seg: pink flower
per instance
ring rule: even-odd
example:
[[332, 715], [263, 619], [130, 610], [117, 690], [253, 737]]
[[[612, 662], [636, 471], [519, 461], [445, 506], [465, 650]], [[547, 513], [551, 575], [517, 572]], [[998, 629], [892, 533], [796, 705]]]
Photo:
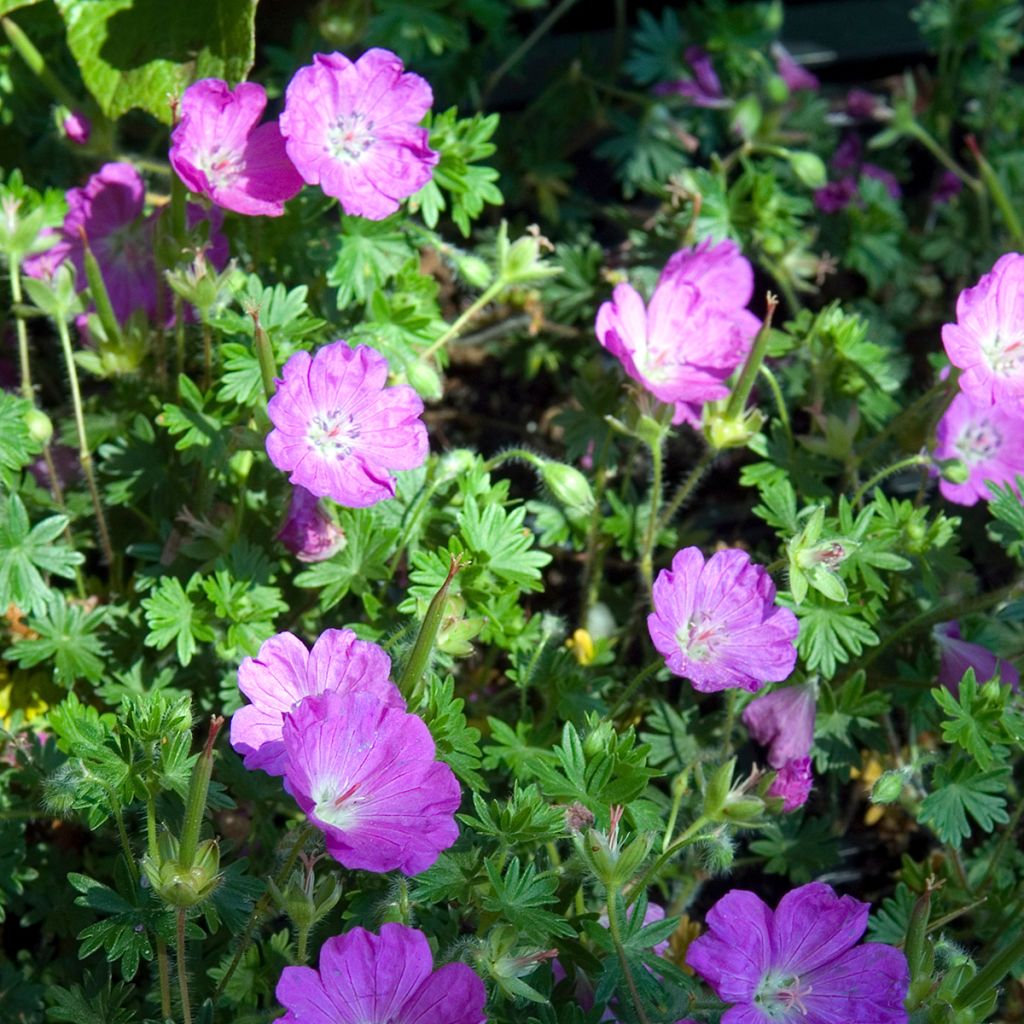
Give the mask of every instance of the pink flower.
[[676, 553], [670, 570], [661, 570], [653, 586], [653, 611], [648, 617], [648, 628], [655, 647], [664, 657], [671, 672], [690, 679], [695, 689], [702, 692], [714, 692], [729, 688], [741, 688], [756, 692], [764, 683], [782, 681], [790, 675], [796, 662], [795, 640], [799, 622], [790, 610], [775, 606], [776, 587], [763, 567], [751, 563], [748, 553], [734, 549], [716, 552], [706, 563], [699, 549], [691, 546]]
[[902, 190], [897, 178], [892, 172], [880, 166], [870, 162], [865, 162], [861, 168], [861, 174], [869, 178], [882, 182], [890, 196], [895, 199], [899, 199], [902, 195]]
[[395, 482], [389, 471], [416, 468], [425, 461], [428, 451], [427, 431], [420, 417], [424, 404], [410, 386], [386, 387], [388, 368], [385, 358], [367, 346], [352, 348], [340, 340], [319, 349], [312, 357], [306, 352], [295, 353], [284, 366], [277, 390], [267, 407], [274, 428], [267, 437], [267, 451], [274, 466], [290, 474], [291, 483], [303, 486], [318, 497], [328, 497], [348, 507], [366, 507], [395, 496]]
[[774, 43], [771, 48], [776, 64], [776, 70], [791, 92], [803, 90], [810, 91], [817, 91], [820, 85], [818, 78], [795, 60], [786, 48], [781, 43]]
[[724, 97], [721, 84], [709, 53], [699, 46], [688, 46], [685, 52], [685, 58], [693, 73], [693, 80], [682, 79], [657, 85], [653, 91], [658, 95], [678, 94], [696, 106], [708, 108], [717, 108], [730, 105]]
[[951, 362], [963, 370], [959, 381], [962, 391], [979, 404], [1024, 405], [1024, 255], [1009, 252], [998, 260], [990, 273], [983, 276], [976, 285], [961, 292], [957, 302], [957, 323], [944, 325], [941, 339]]
[[713, 246], [709, 242], [673, 255], [663, 272], [648, 306], [630, 284], [616, 285], [611, 301], [601, 304], [594, 329], [601, 344], [620, 360], [626, 373], [661, 401], [675, 405], [674, 423], [699, 421], [699, 409], [704, 402], [724, 398], [729, 394], [725, 381], [747, 355], [759, 327], [758, 319], [745, 308], [753, 291], [753, 270], [733, 242], [727, 240]]
[[977, 683], [981, 685], [998, 676], [1002, 684], [1012, 686], [1014, 690], [1018, 690], [1020, 679], [1019, 672], [1012, 664], [981, 645], [963, 640], [958, 623], [954, 621], [936, 625], [931, 633], [939, 648], [940, 658], [938, 682], [955, 693], [959, 693], [959, 685], [967, 671], [973, 669]]
[[830, 182], [814, 192], [814, 202], [817, 208], [824, 213], [836, 213], [846, 208], [857, 194], [857, 183], [851, 178], [843, 178], [838, 180]]
[[293, 487], [292, 497], [286, 520], [275, 537], [302, 562], [317, 562], [329, 559], [343, 547], [346, 541], [344, 533], [324, 511], [318, 498], [302, 486]]
[[261, 85], [241, 82], [233, 91], [223, 80], [211, 78], [197, 81], [186, 89], [181, 102], [181, 120], [174, 130], [169, 158], [172, 166], [190, 190], [206, 196], [219, 206], [246, 215], [280, 216], [284, 211], [284, 203], [298, 193], [302, 186], [302, 179], [288, 158], [278, 123], [273, 121], [257, 126], [266, 105], [266, 93]]
[[[29, 276], [46, 278], [67, 258], [75, 268], [77, 289], [84, 290], [87, 286], [84, 264], [85, 240], [95, 256], [116, 318], [123, 324], [136, 310], [142, 310], [148, 319], [156, 321], [158, 310], [158, 279], [154, 251], [156, 222], [162, 210], [143, 218], [145, 186], [137, 170], [128, 163], [108, 163], [89, 179], [84, 187], [70, 189], [66, 194], [68, 209], [55, 246], [25, 260], [24, 269]], [[222, 218], [218, 210], [209, 213], [210, 237], [207, 258], [218, 269], [226, 264], [228, 255], [227, 242], [219, 230]], [[191, 203], [188, 208], [188, 228], [193, 229], [208, 214]], [[168, 298], [165, 319], [170, 322], [172, 315]]]
[[849, 117], [859, 120], [865, 120], [873, 118], [882, 105], [882, 101], [876, 96], [862, 89], [854, 88], [847, 93], [845, 105], [846, 111]]
[[313, 824], [323, 830], [327, 852], [346, 867], [384, 873], [397, 869], [410, 876], [426, 870], [459, 837], [454, 815], [462, 799], [459, 784], [448, 765], [435, 759], [435, 744], [424, 721], [364, 691], [330, 692], [306, 698], [285, 715], [283, 736], [287, 754], [285, 774], [286, 787]]
[[940, 176], [933, 193], [932, 200], [935, 205], [944, 205], [952, 201], [963, 190], [963, 182], [959, 176], [951, 171], [945, 169]]
[[992, 498], [985, 481], [1015, 486], [1015, 475], [1024, 474], [1024, 408], [995, 404], [988, 400], [976, 401], [970, 394], [958, 393], [936, 427], [935, 458], [941, 460], [955, 458], [962, 460], [970, 473], [966, 482], [959, 484], [941, 478], [939, 488], [945, 499], [968, 506]]
[[776, 777], [767, 791], [768, 796], [783, 798], [783, 811], [788, 814], [806, 803], [813, 783], [810, 758], [805, 756], [786, 761], [777, 771]]
[[277, 634], [263, 643], [256, 656], [244, 658], [238, 670], [239, 689], [252, 702], [233, 713], [229, 740], [248, 770], [262, 770], [271, 775], [284, 775], [286, 758], [283, 735], [284, 716], [306, 697], [333, 691], [343, 692], [358, 691], [370, 693], [389, 706], [404, 709], [405, 704], [397, 688], [389, 679], [391, 664], [388, 655], [374, 643], [357, 639], [351, 630], [328, 629], [321, 634], [310, 652], [299, 638], [288, 632]]
[[397, 211], [400, 201], [416, 192], [428, 182], [440, 155], [428, 147], [428, 131], [419, 125], [434, 100], [430, 85], [418, 75], [404, 72], [402, 61], [392, 52], [374, 47], [353, 63], [340, 53], [314, 55], [314, 64], [300, 68], [287, 86], [285, 108], [280, 120], [287, 152], [302, 178], [309, 184], [319, 184], [324, 192], [339, 199], [345, 213], [379, 220]]
[[838, 897], [828, 885], [815, 882], [787, 892], [774, 912], [752, 891], [732, 890], [707, 913], [708, 931], [688, 947], [686, 961], [730, 1007], [722, 1017], [723, 1024], [854, 1024], [906, 1024], [908, 1016], [903, 1004], [910, 982], [906, 958], [899, 949], [880, 943], [857, 944], [867, 926], [869, 905], [848, 896]]
[[343, 935], [329, 938], [320, 949], [319, 971], [305, 966], [284, 967], [276, 989], [276, 1000], [289, 1011], [275, 1024], [347, 1024], [351, 1022], [393, 1022], [397, 1024], [485, 1024], [486, 989], [478, 976], [464, 963], [449, 963], [434, 971], [431, 951], [425, 934], [399, 923], [385, 923], [377, 935], [358, 927]]
[[79, 111], [72, 111], [64, 118], [62, 126], [66, 136], [69, 140], [77, 145], [84, 145], [88, 143], [91, 133], [91, 123], [88, 117]]
[[774, 768], [782, 768], [788, 761], [807, 757], [813, 745], [816, 704], [813, 686], [805, 684], [776, 689], [752, 701], [743, 711], [741, 718], [755, 741], [769, 747], [767, 762]]

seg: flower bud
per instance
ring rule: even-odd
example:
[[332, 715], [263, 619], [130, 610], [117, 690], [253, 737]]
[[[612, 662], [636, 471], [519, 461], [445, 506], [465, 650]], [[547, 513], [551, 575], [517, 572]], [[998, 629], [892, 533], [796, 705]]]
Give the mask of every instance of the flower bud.
[[190, 867], [186, 867], [179, 862], [179, 845], [177, 839], [169, 833], [163, 833], [158, 840], [158, 855], [155, 860], [147, 856], [143, 861], [144, 873], [152, 888], [167, 904], [179, 908], [188, 908], [204, 901], [213, 893], [220, 881], [219, 864], [219, 848], [216, 840], [206, 840], [198, 844]]
[[736, 759], [732, 758], [718, 768], [707, 783], [704, 792], [703, 814], [714, 821], [720, 818], [729, 796]]
[[430, 400], [440, 400], [443, 390], [440, 376], [437, 370], [427, 362], [413, 359], [405, 368], [405, 379], [421, 397]]
[[736, 417], [730, 416], [723, 411], [714, 409], [710, 404], [705, 406], [705, 436], [714, 449], [723, 449], [747, 446], [760, 430], [764, 420], [764, 414], [756, 408], [746, 410]]
[[33, 440], [45, 445], [49, 442], [53, 434], [53, 423], [44, 411], [32, 407], [24, 414], [24, 421], [30, 435]]
[[898, 771], [887, 771], [877, 780], [872, 788], [870, 799], [872, 804], [889, 804], [898, 800], [902, 792], [904, 781], [902, 773]]
[[827, 181], [827, 171], [824, 163], [818, 155], [808, 151], [791, 151], [788, 155], [789, 163], [800, 182], [809, 188], [816, 189], [824, 187]]
[[87, 145], [91, 134], [91, 122], [81, 111], [71, 111], [63, 118], [62, 126], [64, 133], [69, 140], [77, 145]]
[[955, 458], [936, 461], [936, 465], [943, 479], [954, 484], [962, 484], [966, 483], [970, 476], [970, 472], [969, 468], [963, 460]]
[[563, 463], [548, 460], [543, 462], [540, 470], [543, 481], [557, 499], [571, 511], [577, 511], [588, 515], [595, 508], [595, 500], [588, 481], [580, 471]]
[[289, 917], [298, 931], [308, 931], [333, 909], [342, 896], [342, 885], [332, 872], [315, 880], [313, 867], [316, 858], [309, 858], [303, 867], [295, 869], [282, 892], [271, 880], [268, 884], [276, 906]]

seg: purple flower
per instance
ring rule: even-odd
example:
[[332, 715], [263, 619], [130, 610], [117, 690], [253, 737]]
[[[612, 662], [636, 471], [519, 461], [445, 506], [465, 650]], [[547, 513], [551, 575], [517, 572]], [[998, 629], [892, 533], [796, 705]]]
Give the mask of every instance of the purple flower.
[[287, 86], [285, 108], [279, 120], [288, 155], [305, 182], [320, 186], [324, 192], [339, 199], [345, 213], [379, 220], [395, 212], [401, 200], [415, 193], [429, 181], [440, 155], [428, 147], [428, 131], [419, 125], [434, 100], [430, 85], [417, 74], [405, 73], [401, 60], [388, 50], [374, 48], [364, 53], [354, 64], [340, 53], [314, 55], [314, 64], [300, 68]]
[[961, 505], [972, 506], [980, 499], [987, 501], [992, 498], [985, 481], [1015, 486], [1015, 475], [1024, 474], [1024, 409], [995, 404], [988, 400], [977, 401], [968, 394], [958, 393], [937, 425], [934, 456], [940, 460], [955, 458], [962, 460], [970, 473], [966, 482], [958, 484], [942, 478], [939, 483], [940, 491], [946, 499]]
[[838, 180], [830, 182], [820, 189], [815, 190], [813, 198], [816, 206], [822, 213], [836, 213], [846, 208], [857, 194], [857, 184], [852, 178], [843, 178]]
[[601, 344], [619, 359], [628, 375], [661, 401], [675, 405], [674, 423], [699, 421], [700, 406], [707, 401], [724, 398], [729, 394], [725, 381], [746, 356], [760, 325], [756, 317], [744, 308], [753, 290], [753, 270], [731, 240], [711, 247], [710, 242], [675, 254], [664, 269], [648, 306], [630, 284], [616, 285], [611, 301], [601, 304], [594, 329]]
[[343, 547], [346, 541], [344, 533], [324, 511], [318, 498], [305, 488], [297, 485], [293, 490], [290, 506], [284, 523], [276, 536], [278, 540], [302, 562], [317, 562], [329, 559]]
[[789, 813], [806, 804], [813, 782], [810, 758], [805, 756], [786, 761], [777, 771], [776, 776], [767, 792], [767, 796], [780, 797], [783, 801], [783, 812]]
[[904, 1024], [909, 1019], [903, 1005], [909, 986], [909, 971], [904, 953], [880, 942], [855, 946], [867, 927], [869, 905], [849, 896], [839, 897], [824, 883], [810, 883], [786, 893], [774, 912], [754, 893], [735, 889], [717, 902], [707, 915], [708, 932], [694, 941], [687, 950], [687, 963], [709, 983], [721, 1000], [734, 1005], [722, 1016], [722, 1024]]
[[648, 617], [648, 628], [655, 647], [664, 657], [671, 672], [690, 679], [695, 689], [702, 692], [714, 692], [731, 687], [757, 691], [764, 683], [782, 681], [791, 674], [797, 657], [794, 642], [798, 632], [798, 620], [790, 610], [775, 606], [776, 587], [763, 567], [751, 563], [748, 553], [734, 549], [716, 552], [706, 563], [699, 549], [691, 546], [676, 553], [670, 570], [661, 570], [653, 586], [653, 611]]
[[276, 988], [276, 1000], [289, 1011], [275, 1024], [348, 1024], [352, 1022], [393, 1022], [397, 1024], [485, 1024], [486, 989], [480, 978], [464, 963], [449, 963], [433, 971], [433, 960], [426, 936], [418, 930], [396, 923], [385, 923], [377, 935], [358, 927], [340, 936], [329, 938], [320, 949], [319, 971], [302, 965], [285, 967]]
[[728, 102], [724, 97], [720, 81], [715, 71], [710, 54], [700, 46], [689, 46], [685, 51], [685, 58], [693, 73], [693, 80], [684, 79], [658, 84], [653, 91], [659, 95], [678, 94], [698, 107], [715, 108], [727, 106]]
[[310, 820], [324, 832], [327, 852], [346, 867], [384, 873], [397, 869], [410, 876], [426, 870], [459, 837], [454, 815], [462, 799], [459, 784], [448, 765], [435, 759], [435, 743], [423, 720], [381, 700], [375, 694], [359, 690], [346, 692], [333, 691], [305, 699], [285, 715], [283, 736], [287, 755], [285, 774], [286, 787]]
[[777, 689], [754, 700], [743, 710], [742, 719], [755, 741], [769, 748], [767, 759], [771, 766], [778, 769], [793, 759], [806, 758], [813, 745], [816, 703], [813, 685], [805, 684]]
[[389, 471], [417, 468], [425, 461], [428, 451], [427, 429], [420, 418], [424, 405], [414, 390], [406, 385], [386, 387], [388, 368], [385, 358], [367, 346], [350, 347], [341, 339], [318, 350], [312, 358], [306, 351], [294, 354], [284, 366], [277, 390], [267, 407], [274, 428], [265, 441], [272, 464], [290, 474], [291, 483], [305, 487], [317, 497], [328, 497], [348, 507], [366, 507], [395, 496], [395, 482]]
[[72, 111], [67, 114], [63, 121], [62, 126], [66, 136], [70, 141], [78, 145], [84, 145], [88, 143], [91, 133], [91, 123], [88, 117], [79, 111]]
[[1024, 254], [1008, 253], [999, 258], [991, 271], [982, 277], [975, 286], [962, 291], [957, 301], [957, 324], [945, 324], [942, 331], [943, 344], [952, 363], [963, 370], [959, 382], [962, 390], [978, 403], [1023, 405], [1024, 401]]
[[854, 88], [847, 93], [845, 105], [847, 116], [857, 120], [865, 120], [873, 118], [881, 103], [878, 97], [862, 89]]
[[1004, 685], [1011, 685], [1016, 692], [1019, 686], [1020, 678], [1018, 670], [1010, 663], [981, 645], [963, 640], [958, 622], [953, 621], [937, 625], [933, 628], [932, 635], [939, 648], [940, 659], [938, 682], [955, 693], [959, 693], [959, 685], [968, 669], [973, 669], [978, 685], [984, 684], [997, 676]]
[[277, 634], [263, 643], [256, 656], [244, 658], [238, 670], [239, 689], [251, 702], [234, 713], [231, 720], [230, 737], [232, 746], [243, 757], [246, 769], [265, 771], [272, 776], [285, 774], [286, 754], [283, 739], [284, 716], [306, 697], [327, 692], [368, 692], [387, 704], [404, 710], [404, 702], [397, 688], [389, 679], [391, 664], [388, 655], [374, 643], [357, 639], [351, 630], [328, 629], [321, 634], [310, 652], [299, 638], [288, 632]]
[[888, 170], [873, 163], [865, 162], [861, 168], [861, 174], [869, 178], [882, 182], [891, 197], [898, 200], [902, 195], [902, 190], [897, 179], [893, 173]]
[[833, 168], [838, 171], [855, 171], [860, 167], [863, 157], [863, 144], [859, 136], [852, 132], [848, 132], [842, 138], [836, 148], [830, 161]]
[[210, 78], [197, 81], [186, 89], [181, 102], [181, 120], [173, 131], [169, 160], [181, 179], [191, 191], [204, 195], [221, 207], [248, 215], [280, 216], [284, 211], [284, 203], [300, 191], [303, 181], [286, 154], [284, 141], [276, 120], [257, 126], [266, 105], [266, 93], [261, 85], [241, 82], [233, 91], [223, 80]]
[[775, 59], [777, 72], [791, 92], [803, 90], [810, 91], [817, 91], [820, 85], [818, 78], [795, 60], [786, 48], [781, 43], [774, 43], [771, 49]]
[[959, 176], [950, 170], [944, 170], [940, 176], [932, 196], [932, 200], [935, 205], [943, 205], [948, 203], [962, 191], [963, 182]]
[[[25, 260], [24, 269], [29, 276], [44, 278], [50, 276], [59, 264], [68, 258], [75, 268], [78, 290], [87, 288], [84, 264], [85, 240], [97, 259], [116, 319], [123, 324], [136, 310], [142, 310], [149, 320], [157, 320], [157, 271], [154, 252], [156, 222], [162, 211], [143, 218], [145, 186], [137, 170], [128, 163], [108, 163], [89, 179], [84, 187], [70, 189], [66, 194], [68, 210], [54, 246]], [[227, 243], [220, 231], [221, 214], [211, 210], [208, 259], [217, 268], [227, 263]], [[188, 208], [188, 228], [193, 229], [208, 214], [191, 203]]]

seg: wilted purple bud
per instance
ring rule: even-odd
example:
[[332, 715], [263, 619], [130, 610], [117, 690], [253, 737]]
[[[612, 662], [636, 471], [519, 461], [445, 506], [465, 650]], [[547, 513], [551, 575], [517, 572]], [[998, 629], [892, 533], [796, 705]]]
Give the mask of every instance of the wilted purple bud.
[[78, 145], [84, 145], [88, 143], [91, 132], [91, 122], [81, 111], [73, 111], [64, 118], [62, 127], [68, 139]]
[[960, 193], [963, 187], [963, 182], [953, 171], [945, 170], [940, 177], [933, 194], [933, 202], [937, 205], [942, 205], [948, 203]]
[[856, 182], [851, 179], [846, 178], [830, 182], [822, 188], [814, 191], [814, 203], [822, 213], [836, 213], [846, 208], [856, 195], [857, 187]]
[[812, 685], [798, 685], [775, 690], [752, 701], [743, 711], [742, 719], [754, 740], [769, 748], [767, 760], [773, 768], [780, 769], [789, 761], [807, 757], [813, 743], [816, 708], [814, 689]]
[[879, 98], [862, 89], [852, 89], [847, 93], [846, 102], [846, 112], [851, 118], [860, 119], [871, 119], [880, 105]]
[[820, 84], [818, 78], [795, 60], [786, 48], [780, 42], [772, 45], [772, 53], [775, 59], [777, 72], [791, 92], [803, 90], [812, 91], [817, 91]]
[[1006, 660], [999, 657], [982, 645], [963, 640], [959, 625], [956, 621], [941, 624], [933, 628], [933, 637], [939, 646], [940, 660], [938, 682], [957, 694], [961, 680], [968, 669], [973, 669], [978, 684], [984, 684], [998, 675], [1002, 683], [1011, 685], [1017, 691], [1020, 678], [1018, 670]]
[[776, 777], [768, 791], [769, 796], [781, 797], [783, 801], [783, 812], [789, 813], [804, 805], [808, 798], [813, 782], [810, 757], [804, 757], [787, 761], [778, 771]]
[[319, 562], [330, 558], [342, 548], [346, 541], [344, 533], [323, 510], [317, 497], [304, 487], [295, 485], [290, 506], [284, 523], [276, 538], [302, 562]]

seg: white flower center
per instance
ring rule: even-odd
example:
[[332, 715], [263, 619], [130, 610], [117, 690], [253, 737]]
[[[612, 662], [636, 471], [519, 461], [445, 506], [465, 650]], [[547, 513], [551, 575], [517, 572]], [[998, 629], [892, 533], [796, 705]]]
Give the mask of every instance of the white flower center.
[[712, 658], [714, 654], [714, 643], [718, 639], [719, 631], [717, 625], [709, 620], [702, 612], [694, 618], [686, 621], [676, 633], [676, 639], [679, 644], [683, 654], [692, 661], [704, 662]]
[[992, 371], [998, 376], [1009, 377], [1018, 375], [1024, 368], [1024, 334], [1019, 333], [1008, 338], [997, 333], [987, 344], [982, 343], [982, 351]]
[[1003, 441], [1002, 435], [998, 432], [986, 417], [965, 427], [957, 440], [955, 447], [965, 461], [973, 464], [982, 463], [994, 457], [1002, 447]]
[[337, 409], [313, 417], [307, 435], [309, 442], [322, 454], [340, 460], [345, 458], [351, 453], [354, 442], [361, 436], [358, 426], [350, 413]]
[[813, 992], [810, 985], [804, 986], [797, 974], [769, 972], [762, 980], [754, 996], [754, 1003], [770, 1020], [782, 1022], [795, 1021], [809, 1014], [804, 999]]
[[231, 184], [241, 171], [241, 159], [238, 153], [230, 150], [218, 149], [208, 153], [200, 153], [197, 162], [199, 168], [205, 175], [212, 188], [222, 188]]
[[341, 115], [327, 133], [327, 151], [334, 159], [347, 163], [354, 163], [359, 161], [375, 140], [373, 133], [374, 122], [361, 113], [355, 112], [348, 115]]
[[314, 812], [317, 818], [326, 824], [342, 831], [351, 829], [359, 818], [359, 806], [364, 800], [359, 794], [360, 783], [337, 783], [333, 780], [325, 780], [313, 795], [315, 802]]

